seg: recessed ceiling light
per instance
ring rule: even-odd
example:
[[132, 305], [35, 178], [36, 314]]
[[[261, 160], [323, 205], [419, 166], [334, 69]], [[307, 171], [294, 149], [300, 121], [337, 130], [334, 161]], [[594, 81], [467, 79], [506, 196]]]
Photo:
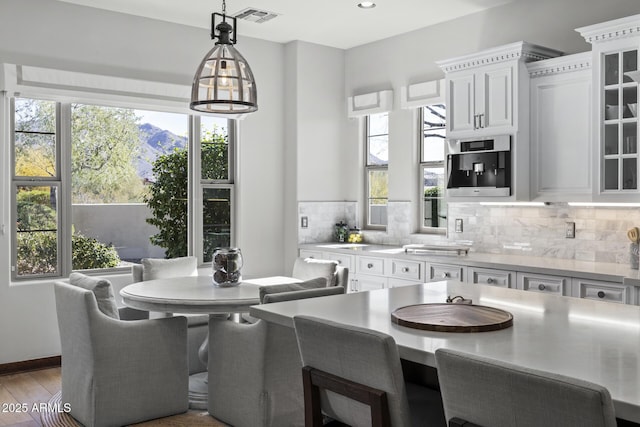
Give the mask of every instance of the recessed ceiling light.
[[358, 7], [365, 9], [368, 9], [376, 7], [376, 5], [374, 2], [368, 1], [364, 1], [359, 3], [358, 2]]

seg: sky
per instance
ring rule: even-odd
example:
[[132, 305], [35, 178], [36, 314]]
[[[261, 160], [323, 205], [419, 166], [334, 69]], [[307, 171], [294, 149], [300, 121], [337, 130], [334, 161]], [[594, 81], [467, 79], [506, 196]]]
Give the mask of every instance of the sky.
[[[136, 114], [141, 117], [140, 123], [148, 123], [158, 127], [164, 130], [168, 130], [179, 136], [188, 136], [188, 116], [184, 114], [170, 113], [152, 111], [136, 110]], [[226, 119], [211, 116], [205, 117], [203, 116], [202, 121], [203, 125], [209, 130], [215, 122], [219, 128], [226, 128]]]

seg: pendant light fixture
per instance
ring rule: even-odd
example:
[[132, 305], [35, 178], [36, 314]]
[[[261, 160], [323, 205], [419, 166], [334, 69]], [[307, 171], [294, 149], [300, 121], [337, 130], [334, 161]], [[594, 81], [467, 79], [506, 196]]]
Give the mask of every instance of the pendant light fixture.
[[[236, 35], [236, 18], [226, 16], [226, 1], [222, 1], [222, 14], [212, 12], [211, 19], [211, 40], [217, 39], [214, 47], [207, 54], [201, 62], [195, 74], [192, 90], [190, 108], [196, 111], [208, 113], [227, 114], [244, 114], [253, 112], [257, 110], [257, 93], [255, 80], [249, 65], [245, 59], [233, 46], [237, 42]], [[216, 17], [221, 19], [216, 26]], [[232, 21], [231, 25], [227, 20]]]

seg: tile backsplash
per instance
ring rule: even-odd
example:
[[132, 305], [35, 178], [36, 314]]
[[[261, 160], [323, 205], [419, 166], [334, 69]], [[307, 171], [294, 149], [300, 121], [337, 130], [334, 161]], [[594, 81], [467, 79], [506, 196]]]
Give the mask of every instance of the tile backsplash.
[[[363, 230], [365, 241], [370, 243], [400, 245], [411, 243], [452, 244], [470, 244], [473, 252], [516, 254], [600, 262], [629, 263], [629, 241], [625, 234], [629, 228], [640, 225], [640, 208], [602, 207], [573, 207], [561, 202], [539, 207], [503, 206], [488, 206], [477, 203], [450, 203], [448, 211], [448, 236], [442, 236], [413, 233], [412, 222], [414, 211], [411, 202], [389, 202], [387, 232]], [[299, 228], [298, 243], [312, 243], [333, 241], [333, 225], [341, 220], [352, 226], [357, 223], [357, 202], [299, 202], [298, 207], [299, 216], [308, 216], [309, 226], [305, 229]], [[566, 222], [575, 222], [575, 239], [565, 238]], [[464, 225], [462, 233], [455, 233], [455, 219], [462, 219]]]

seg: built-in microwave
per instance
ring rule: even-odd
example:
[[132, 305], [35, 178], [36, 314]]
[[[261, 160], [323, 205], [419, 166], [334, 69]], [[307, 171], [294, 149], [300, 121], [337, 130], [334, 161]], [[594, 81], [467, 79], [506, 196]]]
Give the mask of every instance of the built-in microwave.
[[511, 135], [501, 135], [499, 136], [470, 139], [447, 140], [447, 196], [511, 196]]

